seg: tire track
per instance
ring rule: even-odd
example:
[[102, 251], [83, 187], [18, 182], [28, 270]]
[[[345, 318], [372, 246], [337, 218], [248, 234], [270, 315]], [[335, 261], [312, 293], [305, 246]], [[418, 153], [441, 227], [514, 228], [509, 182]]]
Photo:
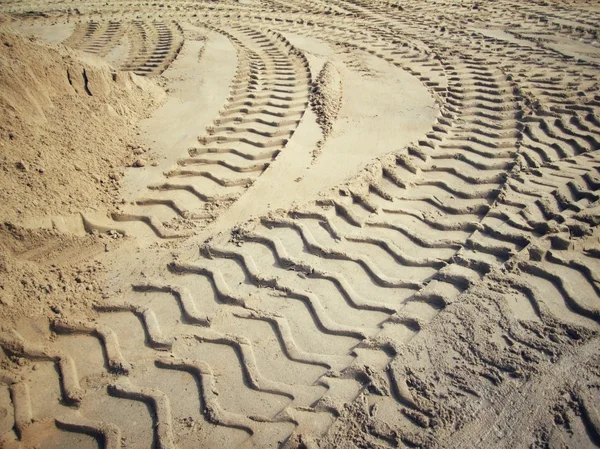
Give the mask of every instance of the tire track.
[[[312, 203], [263, 217], [209, 240], [196, 257], [168, 265], [174, 282], [135, 285], [132, 300], [100, 306], [99, 314], [108, 318], [108, 330], [95, 323], [55, 325], [59, 340], [43, 350], [15, 338], [0, 342], [5, 350], [58, 367], [63, 398], [84, 410], [94, 385], [120, 403], [131, 400], [150, 405], [152, 415], [146, 430], [158, 445], [168, 447], [183, 430], [176, 409], [195, 406], [197, 417], [221, 429], [207, 431], [206, 445], [233, 431], [235, 443], [264, 447], [276, 440], [292, 442], [317, 417], [330, 425], [345, 405], [366, 390], [382, 391], [404, 408], [407, 423], [432, 416], [415, 398], [406, 381], [403, 362], [396, 354], [445, 308], [482, 281], [507, 285], [531, 304], [535, 315], [543, 321], [563, 319], [595, 330], [599, 322], [598, 251], [594, 248], [600, 183], [598, 98], [590, 84], [597, 79], [597, 66], [587, 60], [574, 60], [536, 39], [549, 31], [573, 38], [592, 40], [597, 28], [596, 13], [553, 5], [504, 3], [502, 12], [490, 5], [478, 6], [491, 14], [490, 23], [507, 24], [501, 12], [524, 27], [508, 26], [504, 34], [481, 30], [469, 5], [338, 1], [328, 3], [310, 0], [292, 6], [270, 1], [266, 12], [239, 5], [209, 6], [196, 16], [196, 5], [178, 4], [179, 12], [165, 10], [163, 20], [179, 15], [225, 33], [237, 49], [239, 66], [226, 106], [189, 154], [126, 213], [115, 218], [127, 233], [127, 222], [141, 222], [160, 238], [184, 236], [171, 230], [154, 210], [167, 208], [182, 218], [211, 216], [211, 204], [231, 202], [263, 172], [291, 138], [306, 107], [311, 78], [305, 58], [285, 40], [285, 33], [296, 33], [374, 55], [417, 76], [439, 102], [440, 112], [434, 127], [422, 139], [371, 164], [362, 175]], [[80, 341], [93, 337], [100, 345], [110, 379], [100, 381], [72, 373], [82, 352], [69, 353], [60, 342], [67, 337]], [[15, 435], [19, 438], [35, 413], [22, 413], [26, 390], [36, 386], [31, 379], [23, 381], [10, 374], [2, 374], [15, 408]], [[71, 417], [57, 419], [56, 426], [111, 442], [121, 430], [113, 424]], [[184, 400], [165, 385], [152, 385], [150, 372], [167, 371], [195, 393]], [[598, 429], [590, 393], [584, 388], [579, 396], [582, 421], [592, 436]], [[144, 39], [132, 46], [131, 67], [144, 59], [154, 71], [163, 51], [146, 50]], [[85, 31], [77, 29], [72, 41], [101, 42], [107, 31], [90, 25]], [[193, 195], [194, 208], [173, 198], [174, 192]], [[154, 43], [168, 35], [139, 25]], [[395, 436], [384, 443], [413, 442], [404, 435]], [[119, 5], [113, 13], [127, 10], [127, 5]], [[156, 294], [160, 301], [146, 301]]]
[[78, 24], [70, 37], [65, 40], [64, 44], [77, 49], [100, 56], [106, 56], [110, 51], [119, 46], [123, 38], [127, 37], [129, 44], [128, 58], [117, 69], [125, 71], [131, 71], [140, 76], [149, 76], [158, 75], [165, 71], [177, 56], [183, 44], [183, 33], [178, 23], [157, 21], [149, 22], [141, 21], [123, 22], [117, 21], [97, 22], [91, 21], [85, 24]]
[[[229, 28], [210, 27], [229, 38], [237, 51], [239, 65], [231, 87], [231, 94], [214, 123], [198, 140], [198, 145], [189, 150], [189, 157], [178, 161], [177, 165], [143, 189], [135, 200], [108, 219], [96, 214], [83, 214], [79, 217], [60, 217], [52, 221], [55, 226], [70, 233], [101, 232], [115, 231], [120, 234], [134, 236], [143, 234], [151, 239], [178, 239], [190, 236], [194, 227], [213, 219], [220, 212], [244, 193], [285, 147], [298, 125], [308, 105], [308, 87], [311, 82], [311, 76], [305, 56], [296, 49], [279, 33], [268, 31], [256, 31], [240, 25]], [[148, 53], [153, 46], [147, 22], [132, 22], [142, 37], [137, 44], [132, 39], [131, 54]], [[136, 57], [136, 64], [141, 64], [145, 57]], [[164, 47], [159, 53], [167, 52], [165, 45], [157, 44]], [[153, 26], [165, 25], [154, 21]]]
[[130, 26], [128, 35], [130, 43], [130, 50], [127, 60], [121, 65], [120, 70], [131, 71], [140, 76], [146, 76], [159, 75], [164, 72], [177, 56], [183, 45], [183, 33], [179, 24], [171, 22], [160, 22], [156, 21], [151, 23], [134, 21]]
[[[1, 380], [10, 386], [14, 405], [17, 436], [26, 441], [29, 435], [18, 430], [29, 423], [55, 419], [57, 428], [71, 432], [88, 434], [110, 448], [129, 433], [118, 419], [117, 407], [125, 401], [136, 401], [149, 405], [152, 428], [143, 430], [155, 441], [156, 447], [175, 447], [175, 433], [185, 428], [180, 420], [198, 402], [195, 417], [209, 423], [214, 445], [223, 437], [213, 426], [237, 430], [238, 442], [261, 433], [278, 423], [285, 428], [296, 422], [295, 418], [280, 409], [279, 403], [292, 401], [308, 404], [314, 400], [309, 387], [290, 389], [286, 384], [268, 379], [259, 372], [252, 343], [244, 338], [199, 328], [216, 327], [206, 316], [198, 317], [188, 291], [171, 285], [135, 285], [134, 290], [149, 293], [132, 295], [135, 302], [98, 306], [99, 322], [108, 324], [55, 322], [53, 328], [59, 339], [42, 346], [28, 342], [17, 334], [0, 342], [3, 349], [18, 357], [55, 364], [58, 368], [61, 396], [55, 404], [35, 404], [41, 389], [47, 388], [33, 379], [22, 383], [8, 372]], [[270, 403], [271, 417], [240, 411], [229, 411], [220, 404], [228, 395], [218, 392], [223, 381], [215, 377], [231, 377], [218, 363], [214, 366], [198, 358], [211, 344], [231, 348], [245, 387], [259, 395], [259, 407], [254, 409], [266, 412], [266, 396], [283, 398]], [[165, 370], [182, 373], [175, 389], [163, 373], [156, 383], [156, 375]], [[164, 292], [172, 298], [162, 298], [152, 309], [144, 305], [156, 292]], [[171, 317], [174, 310], [188, 325], [175, 324], [174, 328], [161, 321]], [[294, 362], [316, 367], [323, 373], [323, 361], [309, 359]], [[197, 391], [197, 395], [182, 403], [177, 390]], [[73, 405], [87, 415], [109, 417], [110, 421], [93, 421], [73, 410]], [[266, 350], [270, 353], [297, 349], [292, 344], [286, 349], [277, 345]], [[236, 398], [237, 406], [243, 408], [254, 401]], [[174, 356], [177, 352], [187, 353], [191, 344], [193, 358]], [[98, 399], [99, 392], [119, 400], [112, 402]], [[89, 341], [90, 336], [100, 348], [90, 351]], [[234, 326], [226, 320], [221, 323], [233, 331]], [[89, 353], [97, 354], [100, 360], [90, 359]], [[324, 391], [324, 386], [316, 386], [316, 392]], [[140, 343], [147, 348], [142, 351], [136, 346]], [[270, 319], [261, 315], [259, 320]], [[128, 416], [128, 421], [136, 417]]]
[[[112, 216], [114, 221], [144, 223], [159, 238], [181, 238], [190, 234], [184, 227], [194, 227], [193, 223], [184, 226], [183, 230], [172, 229], [167, 220], [184, 221], [192, 219], [210, 219], [238, 198], [261, 174], [285, 147], [298, 125], [308, 105], [308, 87], [311, 81], [311, 76], [306, 58], [281, 35], [273, 32], [259, 32], [240, 25], [225, 29], [214, 28], [230, 39], [237, 51], [238, 57], [238, 70], [231, 86], [231, 95], [212, 126], [207, 129], [205, 135], [199, 137], [197, 146], [189, 150], [190, 157], [178, 161], [177, 167], [165, 173], [165, 180], [149, 185], [147, 191], [121, 214]], [[179, 193], [182, 200], [174, 199]]]

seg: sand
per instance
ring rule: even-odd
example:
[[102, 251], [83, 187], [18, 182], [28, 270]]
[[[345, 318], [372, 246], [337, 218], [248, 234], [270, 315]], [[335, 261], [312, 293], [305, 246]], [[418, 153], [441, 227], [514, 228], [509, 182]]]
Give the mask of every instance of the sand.
[[6, 29], [2, 35], [2, 92], [0, 107], [2, 111], [2, 144], [1, 217], [16, 224], [31, 223], [44, 217], [63, 214], [76, 214], [87, 209], [106, 211], [121, 201], [117, 190], [126, 166], [137, 160], [132, 150], [137, 148], [135, 131], [132, 125], [151, 111], [162, 93], [159, 89], [126, 73], [118, 73], [105, 63], [90, 56], [79, 55], [66, 48], [44, 44], [35, 38], [27, 38]]
[[592, 2], [372, 1], [240, 1], [138, 3], [25, 1], [0, 5], [0, 448], [443, 448], [583, 448], [600, 446], [600, 214], [599, 5]]

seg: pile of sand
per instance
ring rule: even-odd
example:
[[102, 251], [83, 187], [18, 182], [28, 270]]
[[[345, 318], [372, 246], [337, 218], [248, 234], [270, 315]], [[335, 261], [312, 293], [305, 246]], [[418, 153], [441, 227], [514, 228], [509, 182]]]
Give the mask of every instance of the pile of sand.
[[146, 116], [163, 100], [164, 92], [149, 81], [126, 72], [119, 72], [95, 57], [21, 35], [14, 30], [0, 25], [0, 175], [0, 321], [5, 324], [29, 317], [57, 317], [65, 313], [72, 316], [90, 308], [90, 304], [101, 297], [101, 289], [95, 278], [102, 267], [91, 257], [110, 248], [114, 235], [79, 237], [64, 235], [55, 230], [23, 229], [22, 223], [34, 224], [45, 216], [70, 215], [84, 210], [111, 211], [120, 201], [118, 185], [125, 166], [139, 158], [136, 142], [136, 122]]
[[0, 169], [0, 222], [10, 221], [17, 224], [47, 215], [67, 215], [90, 209], [102, 211], [110, 209], [119, 201], [117, 187], [125, 166], [135, 158], [135, 122], [152, 111], [152, 106], [162, 100], [162, 91], [149, 81], [125, 72], [118, 72], [97, 58], [20, 35], [8, 27], [0, 27]]

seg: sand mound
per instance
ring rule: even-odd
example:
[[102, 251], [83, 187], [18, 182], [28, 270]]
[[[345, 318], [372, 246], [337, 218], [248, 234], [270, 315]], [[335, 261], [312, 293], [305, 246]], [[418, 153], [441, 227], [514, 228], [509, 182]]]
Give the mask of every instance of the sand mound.
[[0, 93], [0, 165], [2, 172], [0, 179], [0, 219], [13, 221], [17, 223], [45, 215], [58, 215], [75, 213], [83, 209], [106, 210], [117, 201], [117, 188], [124, 164], [131, 155], [135, 135], [133, 124], [159, 99], [160, 91], [149, 82], [128, 73], [117, 72], [108, 65], [93, 57], [80, 54], [62, 47], [45, 44], [33, 38], [25, 38], [7, 27], [0, 30], [0, 83], [3, 87]]

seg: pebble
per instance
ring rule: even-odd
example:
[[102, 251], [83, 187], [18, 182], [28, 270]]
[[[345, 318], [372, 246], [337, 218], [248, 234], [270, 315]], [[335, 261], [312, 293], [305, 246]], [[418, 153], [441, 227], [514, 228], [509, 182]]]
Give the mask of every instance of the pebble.
[[147, 161], [145, 159], [141, 158], [139, 159], [138, 159], [133, 163], [133, 167], [144, 167], [147, 163]]

